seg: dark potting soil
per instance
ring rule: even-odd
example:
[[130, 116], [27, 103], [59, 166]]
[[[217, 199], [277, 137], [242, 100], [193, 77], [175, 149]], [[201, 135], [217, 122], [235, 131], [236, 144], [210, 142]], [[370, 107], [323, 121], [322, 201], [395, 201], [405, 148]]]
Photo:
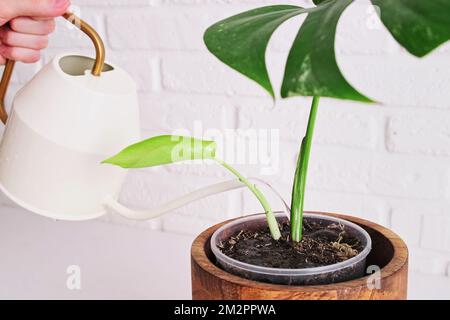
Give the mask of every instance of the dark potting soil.
[[297, 269], [323, 266], [335, 264], [349, 259], [360, 253], [364, 248], [360, 241], [346, 232], [343, 225], [337, 223], [333, 223], [326, 226], [322, 225], [319, 221], [308, 221], [306, 218], [303, 227], [303, 238], [301, 242], [297, 243], [290, 241], [289, 237], [290, 233], [290, 227], [288, 222], [279, 225], [282, 236], [278, 241], [274, 240], [271, 236], [268, 228], [261, 231], [254, 231], [242, 230], [218, 245], [219, 249], [226, 255], [239, 261], [254, 265], [266, 267], [277, 268]]

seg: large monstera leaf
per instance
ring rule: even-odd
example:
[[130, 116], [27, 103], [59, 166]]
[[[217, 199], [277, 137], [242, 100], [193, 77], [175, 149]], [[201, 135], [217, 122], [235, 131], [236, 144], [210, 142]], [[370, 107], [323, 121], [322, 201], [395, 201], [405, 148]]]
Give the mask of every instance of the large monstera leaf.
[[[286, 97], [298, 95], [307, 96], [322, 96], [368, 102], [372, 101], [360, 93], [348, 83], [337, 65], [334, 48], [337, 24], [343, 12], [354, 0], [312, 0], [317, 7], [305, 8], [287, 5], [268, 6], [248, 11], [221, 21], [210, 27], [205, 33], [204, 40], [209, 50], [224, 63], [257, 82], [274, 97], [274, 91], [267, 70], [265, 56], [268, 43], [275, 30], [284, 22], [293, 17], [303, 13], [308, 14], [292, 46], [286, 65], [284, 78], [281, 90], [281, 96]], [[450, 38], [450, 0], [370, 0], [379, 9], [381, 20], [397, 41], [411, 53], [420, 57], [427, 54]]]
[[285, 70], [284, 78], [281, 91], [281, 96], [286, 97], [299, 95], [304, 96], [314, 96], [329, 97], [367, 102], [372, 101], [358, 92], [349, 84], [341, 73], [336, 61], [335, 54], [335, 38], [337, 25], [340, 17], [344, 11], [354, 0], [340, 0], [338, 1], [327, 1], [320, 5], [317, 10], [310, 12], [302, 25], [290, 51]]
[[206, 45], [211, 52], [223, 62], [238, 71], [257, 82], [274, 97], [274, 93], [265, 62], [265, 54], [269, 40], [277, 28], [285, 21], [307, 11], [300, 7], [288, 5], [275, 5], [260, 8], [245, 12], [219, 22], [207, 29], [204, 36], [204, 40]]
[[396, 40], [407, 50], [415, 56], [422, 57], [450, 39], [450, 0], [371, 0], [372, 4], [378, 7], [382, 22], [388, 29]]

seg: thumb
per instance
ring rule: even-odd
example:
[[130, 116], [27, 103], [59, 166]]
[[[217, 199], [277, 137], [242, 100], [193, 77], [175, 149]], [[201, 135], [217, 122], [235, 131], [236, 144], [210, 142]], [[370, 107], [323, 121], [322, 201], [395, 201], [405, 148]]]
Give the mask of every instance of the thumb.
[[3, 25], [7, 22], [12, 19], [20, 16], [41, 17], [56, 17], [60, 16], [65, 13], [70, 5], [70, 0], [12, 0], [0, 0], [0, 25]]

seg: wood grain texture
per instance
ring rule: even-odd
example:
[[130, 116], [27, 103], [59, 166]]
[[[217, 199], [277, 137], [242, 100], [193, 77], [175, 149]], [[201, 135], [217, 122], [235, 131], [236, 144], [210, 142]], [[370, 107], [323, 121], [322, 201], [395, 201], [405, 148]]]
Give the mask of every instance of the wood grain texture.
[[239, 277], [224, 271], [214, 264], [214, 257], [210, 249], [210, 239], [215, 230], [229, 221], [211, 227], [198, 236], [193, 243], [191, 252], [192, 296], [194, 300], [250, 300], [257, 299], [320, 300], [399, 300], [407, 299], [408, 260], [408, 250], [401, 238], [387, 228], [363, 219], [339, 214], [325, 213], [318, 213], [326, 215], [338, 217], [354, 222], [364, 228], [371, 235], [373, 251], [369, 254], [367, 261], [368, 265], [377, 265], [381, 267], [381, 289], [370, 289], [367, 284], [369, 276], [349, 281], [334, 284], [311, 286], [289, 286], [257, 282]]

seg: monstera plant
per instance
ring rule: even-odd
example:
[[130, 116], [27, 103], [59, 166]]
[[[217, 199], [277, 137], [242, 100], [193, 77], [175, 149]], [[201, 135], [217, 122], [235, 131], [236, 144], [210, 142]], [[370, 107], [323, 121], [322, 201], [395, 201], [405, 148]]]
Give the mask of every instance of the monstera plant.
[[[193, 299], [200, 299], [405, 299], [407, 294], [407, 271], [408, 251], [403, 241], [388, 229], [368, 221], [349, 216], [331, 214], [303, 213], [306, 179], [314, 129], [320, 98], [325, 97], [371, 103], [375, 102], [353, 87], [345, 78], [338, 66], [335, 55], [335, 39], [339, 18], [355, 0], [314, 0], [312, 6], [307, 8], [291, 5], [274, 5], [247, 11], [214, 24], [205, 32], [204, 40], [209, 51], [226, 64], [259, 84], [274, 100], [276, 95], [268, 73], [265, 56], [269, 41], [276, 29], [286, 21], [298, 15], [307, 15], [299, 30], [288, 55], [280, 94], [282, 98], [297, 96], [313, 97], [306, 134], [302, 141], [293, 183], [290, 221], [283, 215], [275, 215], [259, 189], [229, 165], [215, 158], [215, 143], [186, 137], [162, 136], [143, 141], [129, 147], [104, 162], [127, 168], [139, 168], [163, 165], [183, 160], [212, 159], [233, 173], [258, 199], [266, 211], [266, 215], [254, 215], [240, 218], [208, 228], [193, 243], [191, 253]], [[417, 57], [425, 56], [450, 38], [450, 0], [371, 0], [383, 23], [400, 45]], [[365, 278], [367, 261], [382, 270], [379, 290], [369, 285]], [[295, 285], [291, 287], [268, 285], [273, 284]], [[266, 283], [260, 287], [255, 281]], [[338, 286], [329, 285], [340, 281]], [[354, 281], [347, 286], [346, 281]], [[168, 204], [165, 209], [174, 207]]]
[[[302, 241], [303, 209], [307, 171], [316, 117], [320, 98], [325, 97], [371, 103], [375, 102], [360, 92], [347, 82], [336, 61], [335, 52], [335, 43], [337, 23], [344, 12], [355, 0], [313, 0], [314, 6], [306, 8], [292, 5], [276, 5], [257, 8], [228, 18], [213, 25], [205, 31], [204, 40], [208, 50], [224, 63], [256, 82], [275, 98], [274, 89], [270, 80], [265, 58], [266, 49], [273, 34], [284, 22], [298, 15], [307, 15], [299, 30], [288, 55], [280, 94], [282, 98], [297, 96], [305, 96], [312, 97], [312, 104], [306, 134], [302, 141], [293, 184], [291, 208], [291, 239], [296, 242]], [[445, 42], [450, 39], [450, 0], [371, 0], [383, 23], [398, 43], [414, 56], [423, 57]]]

